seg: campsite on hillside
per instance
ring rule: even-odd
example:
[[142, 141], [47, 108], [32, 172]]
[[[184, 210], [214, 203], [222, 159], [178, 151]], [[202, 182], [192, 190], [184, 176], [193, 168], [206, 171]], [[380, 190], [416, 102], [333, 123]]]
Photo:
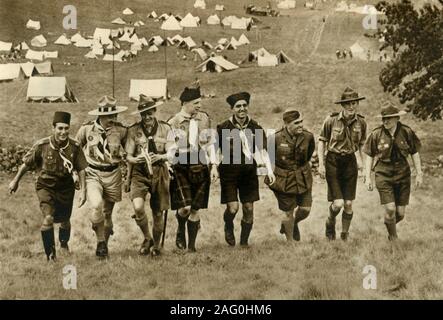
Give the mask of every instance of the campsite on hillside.
[[[312, 208], [310, 215], [300, 226], [302, 240], [288, 243], [280, 231], [281, 214], [274, 194], [260, 176], [260, 199], [254, 206], [254, 228], [249, 239], [249, 248], [226, 246], [224, 232], [224, 205], [220, 204], [221, 190], [219, 182], [211, 184], [208, 208], [200, 212], [201, 221], [196, 253], [181, 253], [175, 246], [177, 223], [174, 210], [169, 210], [162, 255], [159, 259], [137, 255], [141, 232], [132, 218], [134, 211], [128, 192], [114, 207], [114, 233], [109, 242], [110, 258], [105, 262], [94, 259], [95, 235], [88, 217], [88, 203], [77, 209], [79, 196], [76, 192], [71, 219], [70, 256], [59, 256], [56, 263], [46, 263], [40, 237], [41, 214], [36, 193], [36, 172], [27, 172], [16, 195], [8, 195], [8, 185], [23, 163], [23, 157], [36, 141], [52, 134], [52, 118], [55, 110], [71, 113], [70, 135], [73, 139], [81, 126], [96, 119], [88, 114], [104, 95], [116, 98], [117, 106], [129, 107], [117, 117], [123, 125], [129, 126], [141, 120], [137, 112], [141, 94], [161, 103], [155, 116], [165, 122], [181, 110], [181, 94], [184, 88], [199, 82], [201, 93], [201, 110], [208, 114], [213, 128], [232, 116], [227, 97], [236, 92], [250, 92], [249, 115], [266, 130], [279, 130], [284, 126], [283, 115], [286, 109], [298, 109], [303, 117], [303, 127], [313, 133], [316, 145], [326, 117], [342, 109], [338, 101], [346, 87], [351, 87], [367, 99], [360, 101], [357, 110], [367, 122], [368, 135], [382, 123], [379, 117], [382, 101], [388, 99], [402, 110], [407, 107], [385, 89], [379, 79], [382, 70], [398, 57], [391, 48], [380, 50], [384, 40], [375, 35], [377, 30], [363, 28], [362, 21], [369, 15], [381, 23], [385, 16], [375, 8], [376, 0], [181, 0], [94, 0], [51, 1], [2, 0], [0, 26], [0, 270], [0, 299], [113, 299], [194, 300], [221, 299], [258, 300], [443, 299], [443, 228], [441, 196], [443, 192], [443, 129], [441, 120], [421, 119], [409, 111], [400, 121], [412, 128], [420, 139], [423, 183], [419, 189], [412, 188], [404, 223], [397, 225], [400, 241], [389, 243], [384, 224], [384, 214], [377, 191], [367, 191], [362, 172], [358, 178], [353, 220], [349, 240], [326, 241], [325, 222], [328, 216], [327, 182], [319, 176], [317, 148], [310, 163], [313, 169]], [[78, 275], [77, 290], [67, 290], [62, 286], [65, 265], [75, 265]], [[364, 289], [364, 268], [369, 265], [377, 268], [377, 289]], [[76, 29], [65, 29], [66, 4], [76, 7]], [[235, 219], [236, 233], [240, 234], [241, 208]], [[148, 200], [146, 205], [149, 224], [153, 222]], [[433, 1], [413, 1], [417, 8]], [[417, 173], [412, 169], [413, 183]], [[341, 218], [337, 218], [338, 233]]]

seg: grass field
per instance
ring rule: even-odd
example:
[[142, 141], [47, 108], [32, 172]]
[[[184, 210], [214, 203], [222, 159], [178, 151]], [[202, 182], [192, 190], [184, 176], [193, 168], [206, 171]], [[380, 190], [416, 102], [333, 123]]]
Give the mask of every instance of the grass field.
[[[301, 224], [302, 239], [301, 243], [287, 244], [279, 233], [280, 217], [273, 194], [261, 183], [261, 201], [256, 203], [254, 228], [249, 249], [230, 248], [224, 243], [222, 213], [218, 182], [211, 188], [210, 208], [202, 213], [202, 228], [198, 238], [196, 254], [178, 254], [174, 248], [176, 220], [170, 211], [164, 253], [161, 259], [139, 257], [136, 252], [141, 241], [141, 234], [131, 217], [132, 207], [126, 194], [114, 211], [115, 234], [110, 241], [110, 260], [105, 262], [95, 260], [95, 237], [89, 223], [87, 206], [73, 211], [72, 255], [52, 264], [45, 263], [39, 232], [41, 217], [33, 184], [33, 177], [29, 175], [23, 179], [18, 193], [12, 197], [7, 195], [7, 185], [12, 176], [0, 174], [0, 299], [123, 299], [127, 298], [144, 299], [443, 299], [443, 257], [441, 247], [443, 237], [442, 206], [439, 202], [443, 189], [443, 177], [425, 176], [424, 187], [412, 194], [405, 221], [399, 225], [400, 242], [393, 244], [388, 242], [377, 192], [367, 192], [360, 181], [354, 209], [355, 215], [351, 228], [350, 242], [326, 242], [324, 235], [324, 222], [327, 216], [326, 183], [315, 179], [313, 209], [309, 218]], [[305, 126], [317, 136], [326, 114], [339, 109], [332, 103], [349, 84], [367, 98], [360, 105], [371, 129], [379, 124], [374, 116], [379, 113], [378, 101], [387, 97], [378, 81], [378, 74], [383, 64], [353, 60], [335, 60], [335, 49], [348, 47], [363, 35], [361, 16], [335, 13], [333, 9], [335, 1], [327, 1], [320, 10], [307, 10], [300, 5], [279, 18], [259, 17], [262, 22], [255, 31], [245, 32], [252, 44], [223, 53], [234, 63], [246, 57], [249, 51], [262, 47], [273, 53], [284, 50], [296, 63], [272, 68], [260, 68], [253, 64], [243, 65], [236, 71], [218, 74], [203, 74], [195, 70], [196, 62], [177, 58], [177, 47], [167, 47], [169, 93], [173, 96], [160, 112], [160, 118], [166, 119], [179, 110], [178, 94], [198, 76], [204, 94], [216, 94], [214, 99], [204, 99], [203, 106], [216, 123], [228, 117], [229, 110], [225, 101], [226, 95], [246, 89], [252, 94], [250, 113], [266, 128], [278, 128], [282, 125], [281, 114], [272, 112], [273, 107], [295, 107], [304, 114]], [[243, 32], [206, 25], [205, 21], [218, 1], [206, 1], [208, 10], [193, 9], [193, 1], [83, 1], [47, 1], [3, 0], [0, 5], [0, 40], [29, 40], [39, 32], [24, 29], [27, 19], [40, 20], [43, 24], [41, 32], [51, 44], [62, 32], [63, 4], [74, 4], [78, 8], [78, 30], [91, 36], [95, 27], [112, 27], [110, 21], [120, 16], [123, 9], [129, 6], [136, 14], [130, 19], [148, 22], [136, 32], [142, 36], [163, 35], [156, 23], [145, 18], [154, 9], [157, 13], [172, 12], [184, 16], [188, 11], [201, 17], [204, 25], [196, 30], [184, 30], [198, 43], [204, 39], [214, 44], [221, 37], [239, 36]], [[30, 145], [34, 140], [50, 134], [49, 124], [54, 110], [65, 110], [73, 113], [72, 130], [74, 134], [101, 95], [112, 93], [111, 63], [82, 58], [89, 50], [72, 47], [60, 47], [50, 44], [45, 50], [59, 50], [59, 59], [53, 61], [55, 74], [65, 76], [81, 103], [75, 104], [31, 104], [25, 102], [27, 80], [0, 84], [0, 141], [1, 145], [20, 144]], [[131, 63], [116, 63], [116, 80], [115, 95], [119, 102], [135, 110], [136, 104], [128, 99], [130, 79], [164, 78], [164, 48], [154, 55], [145, 50]], [[403, 121], [413, 127], [423, 142], [422, 157], [426, 163], [441, 153], [441, 122], [420, 122], [407, 115]], [[78, 289], [66, 291], [62, 287], [63, 266], [73, 264], [78, 272]], [[363, 269], [368, 264], [377, 268], [377, 290], [363, 289]], [[223, 15], [244, 16], [243, 6], [249, 1], [223, 1], [228, 9]], [[124, 113], [120, 119], [128, 125], [138, 119]], [[240, 213], [235, 220], [238, 238], [240, 219]], [[266, 5], [267, 1], [253, 1], [257, 4]]]

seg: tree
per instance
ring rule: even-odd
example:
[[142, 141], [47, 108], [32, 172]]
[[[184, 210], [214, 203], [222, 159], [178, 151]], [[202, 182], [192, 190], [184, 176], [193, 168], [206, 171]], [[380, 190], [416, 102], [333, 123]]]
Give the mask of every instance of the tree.
[[377, 10], [384, 12], [386, 19], [378, 29], [378, 35], [385, 40], [380, 50], [391, 47], [394, 53], [394, 59], [380, 72], [380, 81], [385, 90], [398, 97], [401, 103], [406, 104], [408, 110], [412, 112], [415, 116], [424, 120], [429, 119], [442, 119], [443, 99], [443, 0], [438, 0], [440, 4], [426, 4], [416, 11], [410, 0], [401, 0], [401, 2], [389, 3], [382, 1], [376, 5]]

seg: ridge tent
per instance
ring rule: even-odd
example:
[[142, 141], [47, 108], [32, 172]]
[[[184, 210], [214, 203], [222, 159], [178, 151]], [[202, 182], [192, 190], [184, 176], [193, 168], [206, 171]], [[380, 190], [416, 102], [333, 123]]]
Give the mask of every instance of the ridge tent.
[[77, 33], [73, 36], [72, 36], [70, 40], [72, 41], [70, 42], [74, 42], [74, 43], [82, 39], [83, 39], [83, 38], [80, 33]]
[[97, 59], [97, 57], [92, 50], [91, 51], [87, 53], [84, 57], [86, 58], [93, 59]]
[[233, 37], [231, 37], [230, 43], [235, 46], [237, 47], [242, 45], [243, 44], [238, 41]]
[[115, 48], [119, 49], [121, 48], [119, 43], [117, 42], [113, 42], [115, 43], [109, 43], [111, 44], [107, 45], [106, 49], [111, 49]]
[[164, 41], [162, 37], [157, 35], [152, 37], [148, 40], [148, 44], [152, 45], [161, 46]]
[[40, 22], [38, 21], [34, 21], [30, 19], [29, 19], [26, 25], [26, 27], [27, 29], [40, 30], [41, 26]]
[[135, 13], [129, 8], [125, 8], [127, 9], [124, 9], [122, 13], [125, 15], [131, 15]]
[[259, 49], [249, 53], [248, 60], [249, 61], [256, 61], [258, 58], [258, 56], [267, 56], [272, 55], [263, 47]]
[[152, 18], [156, 19], [158, 16], [156, 12], [154, 11], [153, 11], [146, 17], [151, 18]]
[[148, 48], [148, 52], [155, 52], [159, 51], [158, 47], [154, 44]]
[[71, 42], [65, 35], [61, 35], [54, 43], [54, 44], [61, 45], [70, 45], [71, 43]]
[[159, 17], [157, 18], [161, 21], [166, 21], [169, 17], [169, 15], [165, 13], [163, 14]]
[[74, 45], [74, 46], [82, 48], [92, 47], [93, 45], [93, 40], [91, 39], [87, 39], [81, 38], [83, 39], [79, 39]]
[[12, 43], [0, 41], [0, 51], [9, 51], [7, 52], [11, 51], [12, 47]]
[[135, 32], [129, 40], [129, 42], [135, 44], [140, 43], [140, 41], [136, 33]]
[[208, 49], [208, 50], [212, 50], [213, 48], [213, 47], [209, 42], [205, 41], [203, 41], [202, 44], [202, 46]]
[[7, 64], [0, 64], [0, 82], [12, 81], [17, 79], [21, 80], [25, 79], [25, 74], [22, 69], [19, 63], [11, 63]]
[[38, 51], [36, 51], [29, 49], [26, 54], [25, 58], [28, 59], [33, 60], [37, 60], [42, 61], [44, 58], [44, 52]]
[[104, 49], [100, 48], [94, 48], [93, 46], [92, 51], [92, 53], [95, 55], [103, 55], [104, 53]]
[[123, 19], [119, 18], [114, 19], [111, 23], [114, 24], [125, 25], [126, 23]]
[[225, 50], [224, 49], [224, 45], [220, 44], [219, 44], [213, 49], [216, 50], [218, 52]]
[[114, 61], [112, 60], [119, 62], [123, 62], [121, 54], [118, 54], [113, 56], [112, 54], [105, 54], [102, 60], [105, 61]]
[[130, 51], [132, 52], [137, 51], [141, 51], [143, 47], [144, 46], [140, 43], [142, 42], [138, 42], [136, 43], [132, 43], [131, 48], [130, 46]]
[[34, 64], [34, 66], [37, 71], [40, 75], [52, 75], [54, 72], [52, 65], [53, 64], [49, 61], [45, 61], [45, 62], [37, 64]]
[[25, 43], [27, 42], [22, 41], [24, 42], [22, 42], [18, 45], [15, 48], [15, 49], [20, 50], [29, 50], [29, 46]]
[[35, 37], [31, 40], [31, 45], [35, 47], [45, 47], [47, 44], [47, 40], [45, 39], [43, 35], [39, 35]]
[[222, 19], [222, 24], [225, 26], [229, 26], [231, 25], [233, 20], [238, 19], [236, 16], [231, 16], [233, 15], [229, 16], [228, 16]]
[[49, 58], [53, 58], [54, 59], [58, 58], [58, 51], [44, 51], [44, 57], [45, 59]]
[[146, 24], [144, 22], [140, 20], [141, 21], [136, 21], [138, 22], [134, 23], [134, 26], [138, 27], [143, 26]]
[[30, 77], [29, 80], [27, 92], [27, 102], [43, 102], [45, 103], [50, 102], [79, 102], [70, 88], [65, 77]]
[[179, 43], [179, 47], [184, 47], [189, 50], [197, 46], [196, 44], [190, 36], [184, 38], [180, 44]]
[[207, 53], [201, 48], [194, 48], [196, 49], [192, 49], [191, 52], [193, 52], [197, 54], [202, 61], [205, 61], [208, 57]]
[[166, 21], [162, 23], [161, 28], [163, 30], [175, 31], [184, 29], [182, 27], [175, 17], [171, 15]]
[[291, 9], [296, 7], [296, 1], [294, 0], [285, 0], [283, 1], [282, 1], [277, 4], [277, 8], [282, 9]]
[[168, 92], [167, 87], [167, 79], [152, 79], [148, 80], [136, 79], [131, 79], [130, 82], [129, 98], [132, 100], [139, 101], [140, 94], [143, 94], [155, 100], [166, 100]]
[[27, 63], [20, 63], [20, 67], [22, 68], [23, 72], [24, 73], [26, 78], [28, 78], [35, 75], [38, 75], [38, 72], [36, 68], [35, 67], [34, 63], [30, 62], [25, 62]]
[[130, 42], [130, 38], [131, 40], [129, 33], [124, 33], [124, 35], [119, 38], [119, 42], [120, 41]]
[[106, 45], [104, 44], [108, 44], [112, 42], [110, 38], [111, 34], [111, 30], [109, 29], [100, 28], [96, 28], [94, 32], [93, 39], [99, 40], [101, 44]]
[[237, 50], [237, 47], [234, 43], [230, 42], [229, 42], [224, 49], [229, 50]]
[[174, 42], [172, 38], [168, 37], [162, 42], [162, 45], [167, 46], [173, 46], [174, 44]]
[[216, 56], [208, 59], [196, 67], [196, 69], [201, 69], [201, 72], [207, 72], [205, 71], [214, 72], [219, 72], [235, 70], [235, 69], [239, 68], [238, 66], [228, 61], [221, 56]]
[[128, 33], [130, 37], [131, 36], [135, 33], [135, 27], [126, 27], [126, 25], [123, 29], [124, 33]]
[[276, 55], [265, 55], [263, 56], [259, 55], [257, 59], [258, 66], [262, 67], [277, 66], [278, 64], [278, 59]]
[[194, 4], [194, 8], [206, 9], [206, 4], [204, 0], [196, 0]]
[[148, 46], [148, 42], [145, 37], [143, 37], [139, 39], [140, 43], [144, 46]]
[[189, 13], [180, 21], [180, 25], [183, 27], [189, 27], [187, 28], [194, 27], [198, 27], [197, 18], [198, 17], [194, 17], [191, 13]]
[[278, 52], [276, 56], [279, 64], [284, 63], [294, 63], [294, 61], [290, 58], [282, 51], [282, 50]]
[[219, 39], [217, 43], [221, 45], [224, 45], [228, 43], [229, 42], [228, 39], [224, 38], [220, 38], [222, 39]]
[[243, 34], [239, 37], [238, 43], [239, 42], [241, 44], [250, 44], [250, 42], [247, 37]]
[[249, 20], [244, 18], [240, 18], [242, 19], [235, 19], [231, 21], [231, 29], [240, 30], [245, 30], [248, 28]]
[[222, 5], [216, 4], [215, 7], [215, 11], [224, 11], [225, 9], [224, 5]]
[[183, 41], [183, 37], [180, 35], [178, 34], [173, 37], [172, 38], [173, 42], [176, 43], [181, 43]]
[[220, 24], [220, 20], [217, 14], [213, 14], [215, 15], [210, 15], [207, 19], [207, 24], [210, 25], [218, 25]]

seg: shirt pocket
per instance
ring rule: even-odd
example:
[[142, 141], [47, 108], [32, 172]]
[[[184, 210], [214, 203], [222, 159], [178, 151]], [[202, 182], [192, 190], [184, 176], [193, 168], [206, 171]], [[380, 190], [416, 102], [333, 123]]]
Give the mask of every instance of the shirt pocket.
[[52, 172], [56, 172], [57, 170], [57, 160], [54, 154], [46, 154], [44, 157], [44, 170], [46, 170]]
[[164, 153], [165, 151], [165, 147], [167, 140], [165, 138], [155, 137], [154, 140], [155, 145], [158, 153]]
[[353, 127], [351, 133], [352, 138], [354, 143], [357, 144], [359, 144], [362, 136], [362, 131], [361, 127]]
[[332, 131], [331, 135], [332, 141], [343, 141], [344, 139], [344, 128], [333, 128]]
[[294, 158], [293, 157], [292, 152], [293, 152], [291, 147], [287, 144], [280, 144], [278, 145], [277, 146], [277, 157], [282, 160], [286, 160]]

